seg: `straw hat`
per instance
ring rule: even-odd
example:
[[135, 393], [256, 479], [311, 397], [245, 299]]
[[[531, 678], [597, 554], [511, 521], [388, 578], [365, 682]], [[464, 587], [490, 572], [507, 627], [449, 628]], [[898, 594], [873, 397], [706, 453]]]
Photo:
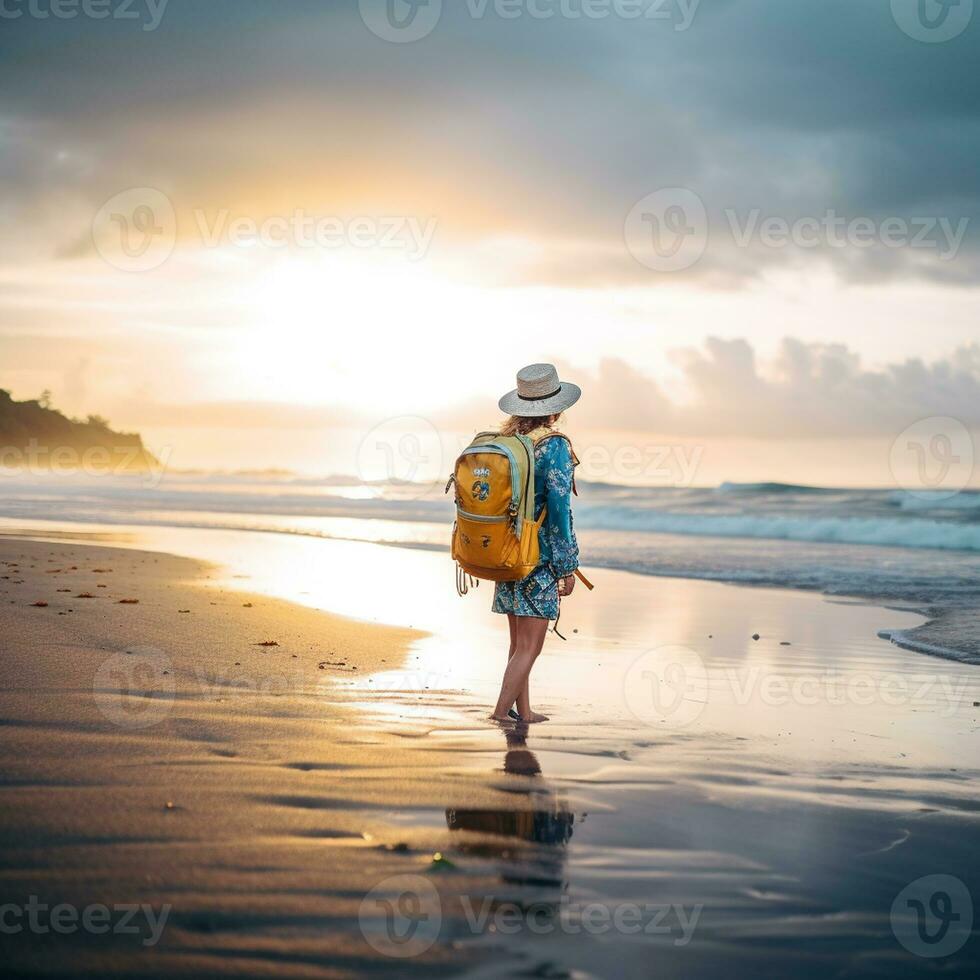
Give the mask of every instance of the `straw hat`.
[[517, 388], [503, 396], [499, 401], [499, 408], [506, 414], [521, 417], [539, 417], [558, 414], [575, 404], [581, 396], [581, 389], [575, 384], [560, 381], [557, 370], [553, 364], [534, 364], [522, 368], [517, 374]]

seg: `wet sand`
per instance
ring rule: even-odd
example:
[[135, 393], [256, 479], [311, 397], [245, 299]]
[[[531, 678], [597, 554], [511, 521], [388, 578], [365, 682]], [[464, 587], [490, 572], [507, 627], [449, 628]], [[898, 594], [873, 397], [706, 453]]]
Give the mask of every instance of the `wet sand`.
[[[970, 975], [978, 964], [976, 935], [940, 958], [926, 943], [911, 953], [898, 939], [908, 923], [891, 915], [895, 896], [924, 876], [951, 875], [979, 900], [978, 687], [975, 669], [898, 649], [874, 635], [879, 627], [914, 627], [919, 617], [801, 594], [599, 572], [596, 593], [566, 605], [567, 645], [550, 638], [533, 686], [552, 723], [504, 731], [485, 720], [500, 665], [504, 623], [486, 612], [487, 594], [466, 602], [437, 587], [445, 556], [384, 548], [387, 584], [371, 597], [355, 558], [377, 559], [376, 545], [287, 544], [267, 535], [253, 561], [230, 545], [222, 568], [158, 553], [61, 541], [0, 540], [0, 731], [0, 828], [2, 901], [26, 908], [32, 896], [47, 906], [149, 906], [132, 919], [140, 931], [0, 931], [0, 949], [11, 975], [190, 976], [429, 976], [838, 976]], [[411, 619], [427, 633], [342, 618], [339, 610], [362, 616], [388, 589], [411, 595], [391, 600], [391, 621]], [[294, 594], [286, 557], [318, 585], [308, 607], [273, 596]], [[419, 589], [439, 597], [430, 609], [418, 608]]]

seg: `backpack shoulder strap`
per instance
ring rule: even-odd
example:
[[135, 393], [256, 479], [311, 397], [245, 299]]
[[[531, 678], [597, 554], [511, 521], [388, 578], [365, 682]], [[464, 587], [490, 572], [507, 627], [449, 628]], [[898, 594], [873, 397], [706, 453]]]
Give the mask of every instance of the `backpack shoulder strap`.
[[557, 438], [564, 440], [567, 444], [571, 455], [573, 470], [572, 488], [575, 495], [578, 496], [577, 487], [575, 481], [574, 469], [580, 465], [580, 461], [575, 453], [572, 443], [568, 436], [563, 433], [556, 431], [548, 431], [534, 440], [535, 448], [549, 440]]
[[470, 446], [480, 443], [499, 437], [500, 433], [498, 431], [490, 430], [486, 430], [477, 433], [470, 442]]
[[565, 441], [568, 445], [572, 458], [573, 466], [580, 466], [580, 461], [575, 453], [573, 446], [569, 437], [563, 433], [555, 431], [551, 431], [546, 433], [534, 440], [536, 446], [542, 444], [548, 440], [557, 438]]

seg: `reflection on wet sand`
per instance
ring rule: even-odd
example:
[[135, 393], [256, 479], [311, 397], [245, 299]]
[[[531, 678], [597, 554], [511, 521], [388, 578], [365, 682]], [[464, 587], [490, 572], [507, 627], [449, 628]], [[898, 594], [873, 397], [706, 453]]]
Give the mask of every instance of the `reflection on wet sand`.
[[[454, 847], [458, 853], [488, 859], [501, 858], [500, 879], [510, 884], [564, 887], [565, 847], [573, 834], [574, 814], [569, 808], [565, 796], [552, 789], [543, 778], [537, 756], [527, 748], [527, 725], [518, 725], [506, 732], [507, 750], [504, 757], [504, 772], [522, 779], [510, 788], [516, 797], [514, 808], [478, 809], [449, 808], [445, 811], [448, 830], [463, 834]], [[532, 806], [515, 805], [522, 799]]]

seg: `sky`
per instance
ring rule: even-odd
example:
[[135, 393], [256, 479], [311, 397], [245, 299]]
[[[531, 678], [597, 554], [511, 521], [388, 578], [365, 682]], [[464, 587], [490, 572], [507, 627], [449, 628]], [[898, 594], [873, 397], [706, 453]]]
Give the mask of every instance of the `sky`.
[[499, 419], [496, 404], [522, 363], [551, 360], [586, 392], [566, 423], [577, 442], [611, 458], [625, 447], [686, 453], [699, 464], [668, 476], [611, 470], [608, 477], [653, 482], [743, 480], [886, 485], [893, 477], [890, 452], [910, 426], [980, 433], [980, 11], [932, 0], [802, 0], [288, 0], [133, 0], [4, 0], [0, 22], [0, 384], [23, 399], [47, 390], [67, 413], [107, 415], [116, 427], [138, 431], [176, 467], [278, 467], [325, 473], [357, 473], [359, 448], [381, 427], [440, 431], [446, 449]]

